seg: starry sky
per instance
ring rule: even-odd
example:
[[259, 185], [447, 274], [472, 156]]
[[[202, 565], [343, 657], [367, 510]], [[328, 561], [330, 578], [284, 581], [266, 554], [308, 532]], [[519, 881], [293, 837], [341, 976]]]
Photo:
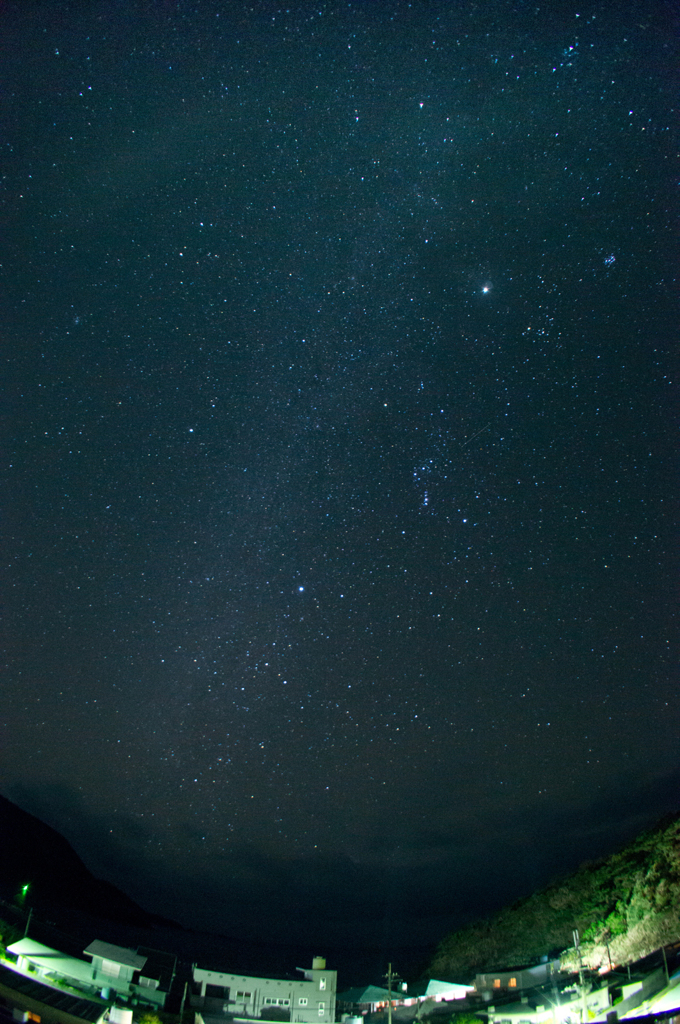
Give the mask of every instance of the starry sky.
[[674, 6], [661, 0], [328, 2], [116, 0], [13, 3], [2, 8], [2, 225], [4, 670], [0, 789], [63, 833], [91, 868], [149, 908], [194, 927], [278, 942], [428, 947], [471, 916], [489, 912], [620, 843], [678, 803], [678, 692], [671, 651], [674, 629], [672, 385], [677, 314], [673, 184]]

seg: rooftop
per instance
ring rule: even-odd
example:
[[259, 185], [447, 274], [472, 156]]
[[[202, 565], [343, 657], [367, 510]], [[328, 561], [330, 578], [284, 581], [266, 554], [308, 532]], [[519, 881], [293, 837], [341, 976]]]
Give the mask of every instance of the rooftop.
[[114, 962], [123, 966], [131, 967], [136, 970], [141, 970], [144, 966], [146, 962], [146, 958], [137, 954], [132, 950], [98, 940], [94, 940], [83, 952], [87, 955], [99, 957]]

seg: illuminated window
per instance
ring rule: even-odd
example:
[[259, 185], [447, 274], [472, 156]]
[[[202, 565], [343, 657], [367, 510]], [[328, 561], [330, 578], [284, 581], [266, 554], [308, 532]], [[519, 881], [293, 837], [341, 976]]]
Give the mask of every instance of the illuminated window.
[[306, 997], [300, 997], [299, 1000], [299, 1005], [302, 1006], [307, 1006], [308, 1004], [308, 998]]
[[325, 1012], [325, 1003], [321, 1001], [318, 1005], [318, 1012], [319, 1016], [323, 1016]]
[[493, 987], [496, 988], [500, 988], [501, 986], [501, 981], [499, 978], [495, 978], [493, 982]]
[[514, 976], [509, 979], [509, 987], [517, 987], [517, 980]]
[[327, 979], [322, 977], [319, 981], [319, 989], [321, 990], [325, 990], [326, 988], [326, 981]]

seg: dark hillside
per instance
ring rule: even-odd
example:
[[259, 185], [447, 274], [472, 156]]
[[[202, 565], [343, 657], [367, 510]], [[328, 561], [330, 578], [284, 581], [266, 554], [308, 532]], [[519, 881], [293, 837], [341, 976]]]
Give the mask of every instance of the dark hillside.
[[[676, 814], [665, 818], [653, 828], [643, 833], [617, 853], [600, 861], [583, 865], [576, 873], [521, 901], [488, 919], [474, 923], [448, 936], [440, 945], [428, 971], [431, 976], [444, 979], [468, 978], [475, 973], [535, 961], [548, 952], [568, 950], [573, 944], [572, 931], [577, 927], [581, 935], [583, 960], [594, 969], [602, 964], [625, 964], [637, 960], [662, 945], [680, 938], [680, 815]], [[564, 967], [573, 967], [574, 956], [567, 953], [562, 958]]]
[[28, 883], [30, 888], [25, 897], [26, 904], [43, 913], [62, 907], [83, 912], [96, 917], [138, 927], [174, 924], [164, 918], [148, 913], [113, 885], [92, 875], [63, 836], [0, 795], [0, 896], [8, 900], [15, 899], [21, 887]]

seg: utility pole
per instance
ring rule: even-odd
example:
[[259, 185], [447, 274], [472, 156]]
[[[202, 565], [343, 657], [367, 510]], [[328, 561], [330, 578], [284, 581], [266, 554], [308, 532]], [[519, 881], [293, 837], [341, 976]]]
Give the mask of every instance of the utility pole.
[[392, 1024], [392, 983], [401, 980], [397, 974], [392, 971], [392, 964], [388, 963], [388, 971], [384, 977], [387, 981], [388, 985], [388, 1024]]
[[559, 992], [555, 977], [555, 972], [551, 969], [550, 978], [551, 976], [552, 1002], [552, 1012], [553, 1024], [556, 1024], [556, 1015], [555, 1011], [560, 1005], [560, 1001]]
[[189, 982], [187, 981], [185, 984], [182, 998], [181, 1003], [179, 1015], [179, 1020], [180, 1024], [182, 1024], [187, 990]]
[[578, 962], [579, 986], [582, 1006], [581, 1013], [582, 1024], [587, 1024], [587, 1008], [583, 965], [580, 947], [580, 938], [578, 929], [573, 930], [574, 945], [578, 955]]
[[32, 906], [29, 910], [28, 918], [27, 919], [24, 933], [24, 937], [26, 937], [28, 933], [29, 926], [33, 911], [33, 907]]

